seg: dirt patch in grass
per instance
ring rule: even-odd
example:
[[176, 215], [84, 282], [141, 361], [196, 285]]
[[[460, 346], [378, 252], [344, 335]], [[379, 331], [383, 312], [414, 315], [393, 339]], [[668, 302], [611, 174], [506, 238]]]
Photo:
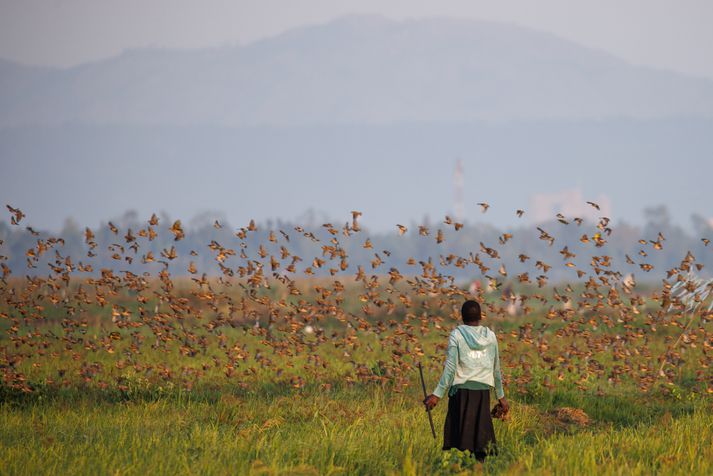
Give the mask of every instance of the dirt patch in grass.
[[573, 433], [579, 430], [590, 426], [593, 421], [585, 411], [581, 409], [573, 407], [559, 407], [545, 412], [540, 416], [542, 425], [543, 433], [548, 436], [557, 433]]

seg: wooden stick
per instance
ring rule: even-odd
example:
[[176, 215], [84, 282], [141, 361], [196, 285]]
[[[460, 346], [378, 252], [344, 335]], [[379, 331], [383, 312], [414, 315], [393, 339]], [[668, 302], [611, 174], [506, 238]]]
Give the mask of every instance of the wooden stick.
[[[424, 398], [427, 398], [427, 394], [426, 390], [424, 377], [421, 363], [419, 361], [418, 365]], [[433, 421], [430, 409], [426, 405], [426, 408], [428, 415], [430, 426], [434, 439], [436, 439], [436, 435]]]

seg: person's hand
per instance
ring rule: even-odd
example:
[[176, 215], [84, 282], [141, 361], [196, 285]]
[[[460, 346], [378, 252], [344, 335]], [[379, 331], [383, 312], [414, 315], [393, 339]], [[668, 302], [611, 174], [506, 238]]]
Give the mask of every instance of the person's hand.
[[505, 397], [504, 397], [500, 399], [499, 400], [500, 405], [501, 403], [503, 413], [504, 415], [508, 413], [509, 411], [509, 406], [507, 401]]
[[508, 401], [504, 398], [499, 399], [498, 403], [491, 409], [491, 417], [499, 419], [506, 420], [509, 409]]
[[424, 399], [423, 403], [425, 404], [427, 410], [431, 410], [432, 409], [436, 406], [440, 399], [436, 395], [432, 394], [430, 395]]

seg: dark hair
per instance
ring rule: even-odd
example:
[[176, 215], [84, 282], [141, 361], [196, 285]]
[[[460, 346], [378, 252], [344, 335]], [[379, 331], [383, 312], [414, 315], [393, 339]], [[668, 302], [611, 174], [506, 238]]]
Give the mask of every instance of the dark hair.
[[461, 310], [461, 315], [464, 323], [468, 323], [477, 322], [481, 320], [481, 308], [479, 303], [473, 300], [468, 300], [463, 303]]

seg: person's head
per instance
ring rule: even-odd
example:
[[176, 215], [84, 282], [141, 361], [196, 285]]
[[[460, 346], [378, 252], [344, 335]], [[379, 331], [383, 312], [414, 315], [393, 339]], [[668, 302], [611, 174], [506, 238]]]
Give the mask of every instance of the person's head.
[[481, 318], [481, 309], [479, 303], [473, 300], [468, 300], [463, 303], [461, 310], [461, 314], [464, 324], [476, 324], [480, 322]]

